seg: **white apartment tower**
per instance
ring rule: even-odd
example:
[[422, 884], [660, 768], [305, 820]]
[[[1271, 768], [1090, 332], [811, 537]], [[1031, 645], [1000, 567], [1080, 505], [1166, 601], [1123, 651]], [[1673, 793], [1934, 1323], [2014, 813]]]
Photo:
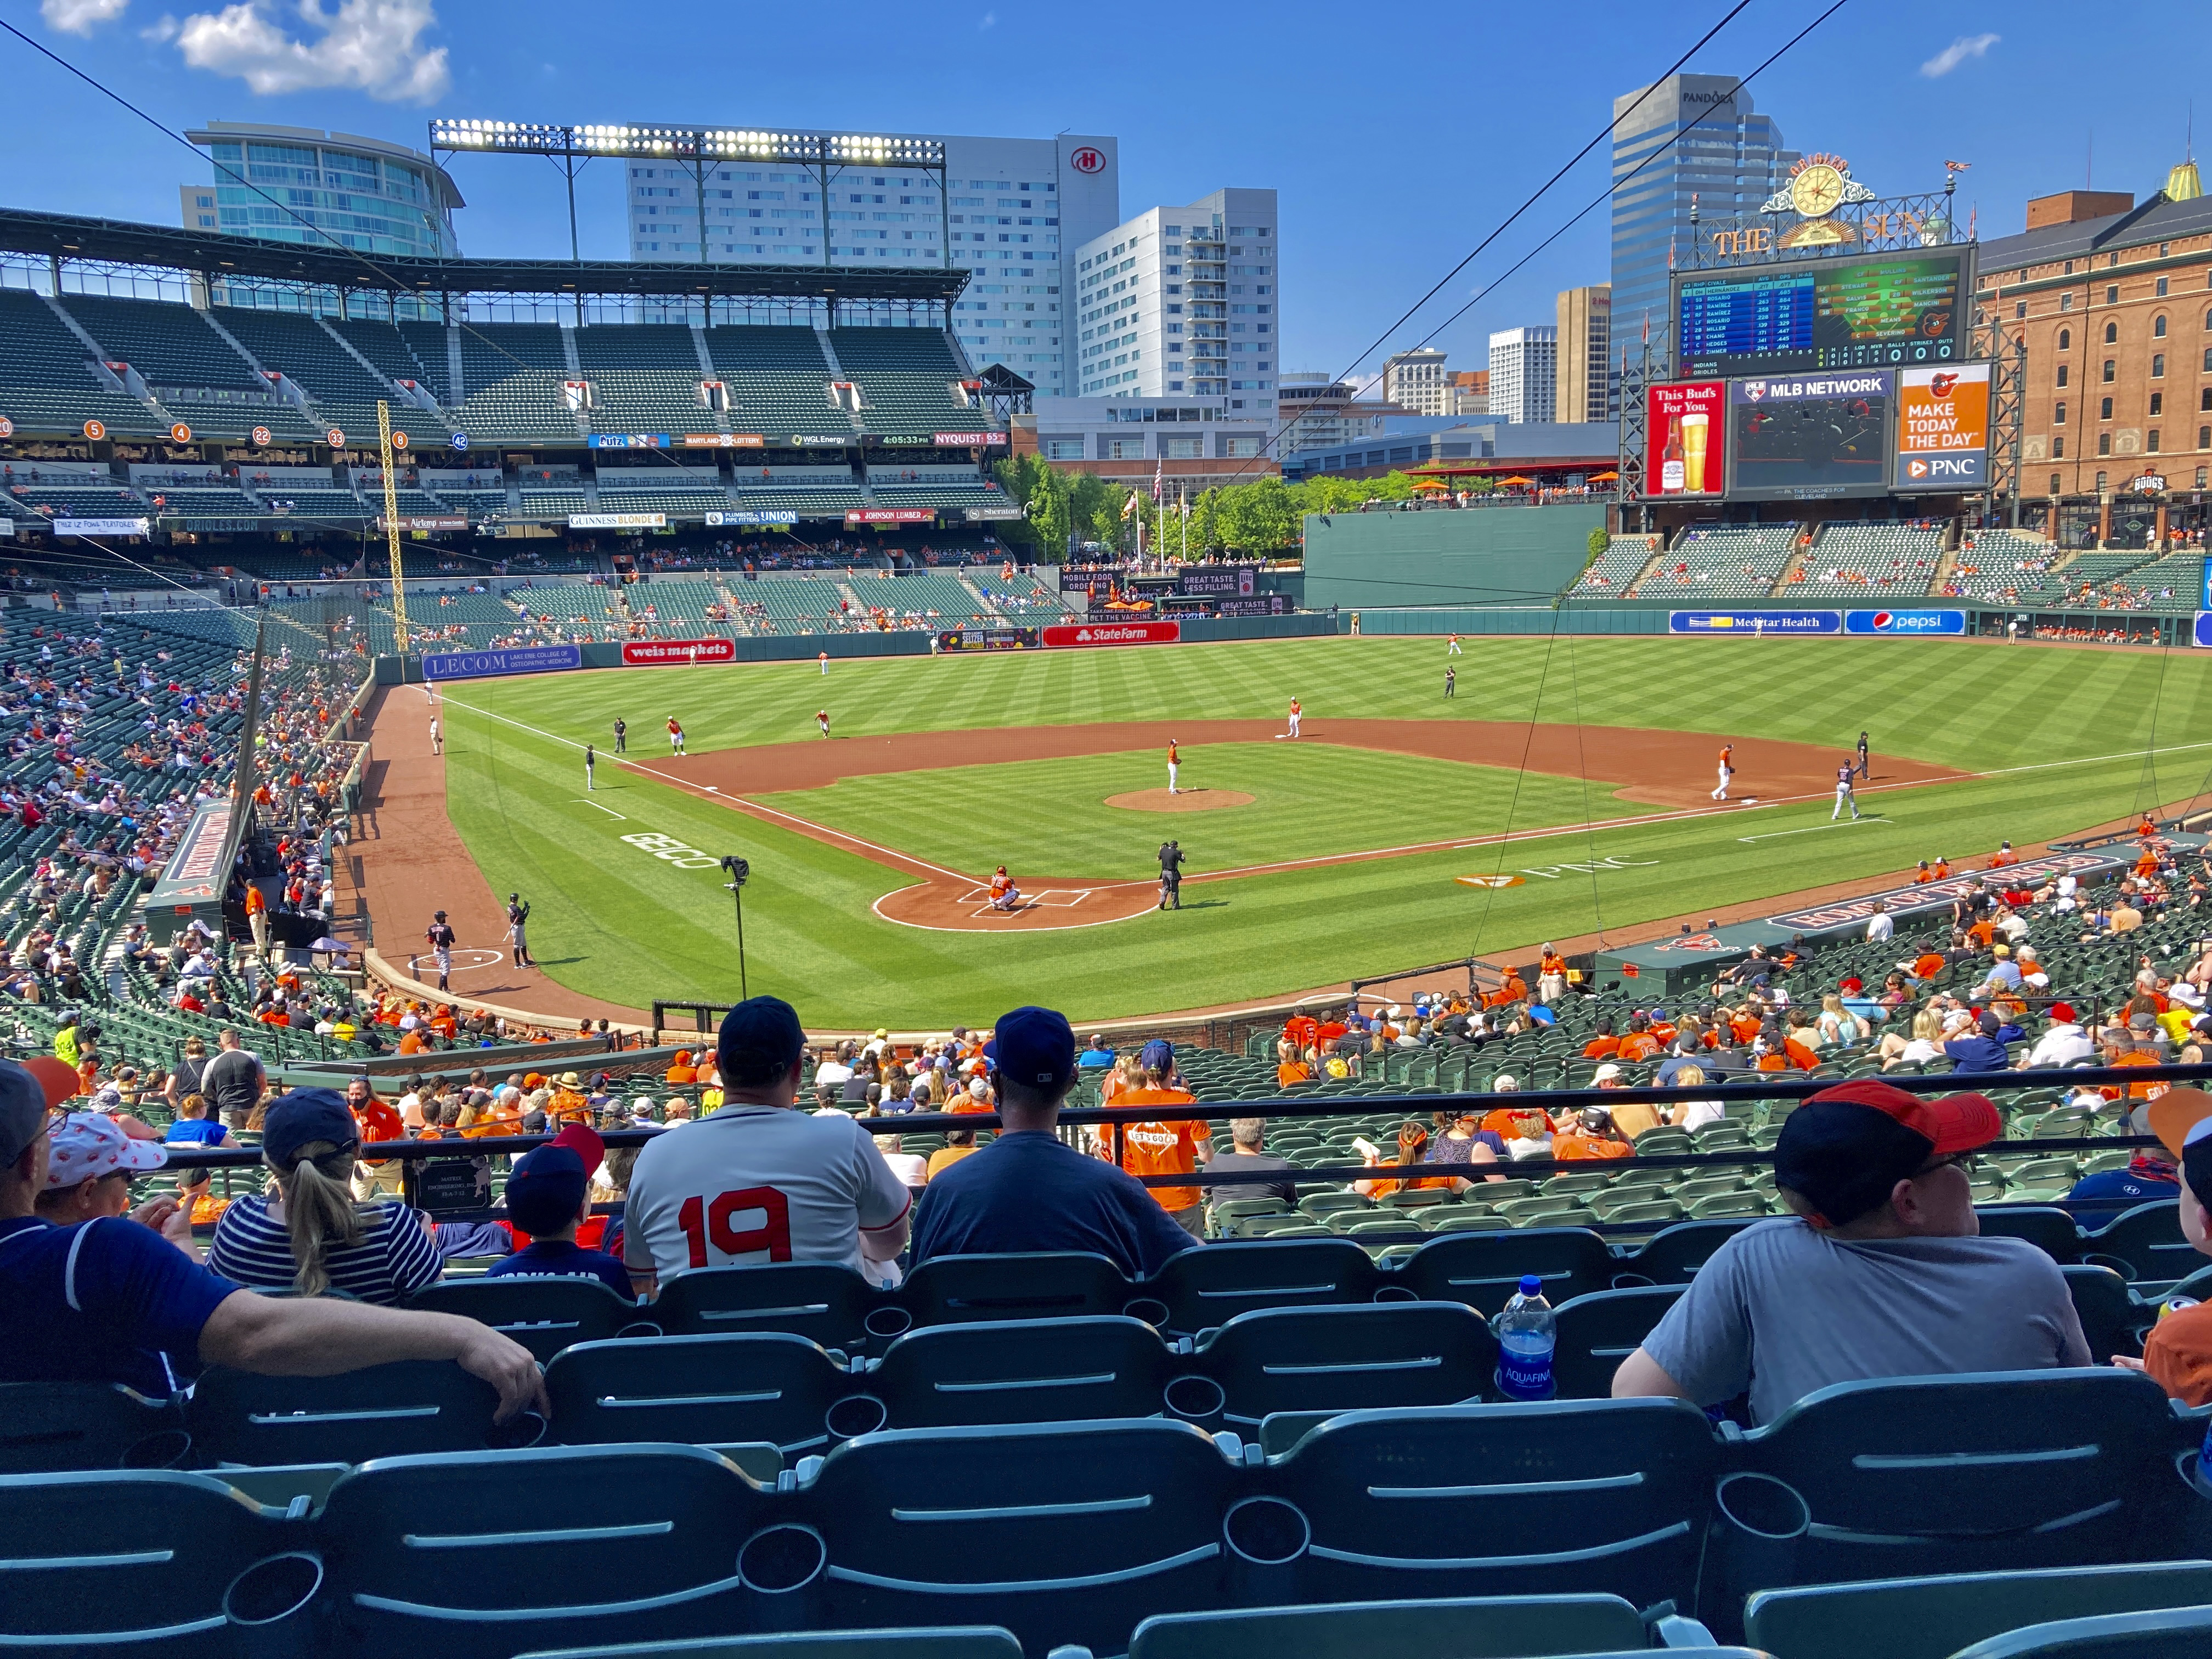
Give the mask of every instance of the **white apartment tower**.
[[1076, 246], [1072, 253], [1073, 366], [1080, 396], [1155, 398], [1177, 394], [1219, 398], [1250, 419], [1272, 420], [1276, 410], [1279, 335], [1277, 192], [1272, 189], [1224, 188], [1187, 206], [1157, 206]]
[[1556, 326], [1528, 326], [1492, 332], [1489, 337], [1489, 413], [1510, 423], [1551, 423], [1557, 420], [1557, 402], [1559, 334]]
[[1073, 248], [1120, 221], [1116, 139], [1065, 134], [1042, 139], [921, 135], [945, 146], [946, 189], [940, 194], [936, 173], [886, 164], [832, 169], [827, 184], [800, 163], [733, 162], [698, 178], [690, 166], [641, 159], [625, 163], [629, 257], [653, 263], [700, 258], [702, 202], [708, 260], [759, 264], [866, 264], [885, 268], [965, 267], [975, 275], [955, 307], [956, 332], [975, 369], [1002, 362], [1048, 396], [1075, 392], [1071, 332], [1063, 326]]
[[1447, 353], [1430, 348], [1419, 348], [1394, 355], [1385, 361], [1383, 374], [1384, 402], [1425, 416], [1452, 415], [1445, 368]]

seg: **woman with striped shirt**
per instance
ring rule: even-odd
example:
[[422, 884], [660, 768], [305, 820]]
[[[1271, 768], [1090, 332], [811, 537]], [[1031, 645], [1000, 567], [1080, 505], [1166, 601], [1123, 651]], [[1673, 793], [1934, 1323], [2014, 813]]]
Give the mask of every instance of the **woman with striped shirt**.
[[263, 1157], [276, 1175], [276, 1192], [238, 1198], [222, 1212], [209, 1253], [208, 1266], [248, 1287], [314, 1296], [335, 1290], [374, 1304], [395, 1304], [441, 1277], [441, 1260], [422, 1214], [392, 1200], [356, 1205], [349, 1188], [359, 1145], [359, 1127], [343, 1098], [331, 1090], [296, 1091], [269, 1106], [264, 1130]]

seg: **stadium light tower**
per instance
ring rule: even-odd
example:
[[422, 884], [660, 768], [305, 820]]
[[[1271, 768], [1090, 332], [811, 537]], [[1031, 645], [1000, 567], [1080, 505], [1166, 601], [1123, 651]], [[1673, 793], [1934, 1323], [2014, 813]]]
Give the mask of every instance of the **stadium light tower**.
[[574, 190], [576, 172], [594, 157], [653, 159], [681, 165], [694, 176], [701, 264], [708, 263], [704, 186], [708, 173], [726, 162], [757, 161], [805, 166], [815, 173], [823, 199], [823, 265], [830, 265], [828, 204], [831, 175], [848, 168], [896, 167], [933, 175], [938, 187], [943, 265], [951, 268], [945, 149], [939, 141], [915, 137], [760, 130], [659, 124], [574, 125], [434, 118], [428, 124], [432, 159], [441, 153], [538, 155], [560, 164], [567, 180], [572, 260], [580, 260]]

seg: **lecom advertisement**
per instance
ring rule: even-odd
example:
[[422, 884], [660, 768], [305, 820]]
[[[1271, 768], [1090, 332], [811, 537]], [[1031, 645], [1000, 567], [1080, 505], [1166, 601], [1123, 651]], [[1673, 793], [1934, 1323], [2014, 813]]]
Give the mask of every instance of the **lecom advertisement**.
[[1899, 492], [1981, 488], [1987, 483], [1990, 375], [1988, 363], [1964, 363], [1942, 368], [1905, 369], [1899, 372], [1896, 486]]
[[1646, 464], [1645, 492], [1650, 496], [1718, 495], [1723, 493], [1723, 452], [1725, 386], [1722, 380], [1655, 385], [1647, 392], [1649, 453]]

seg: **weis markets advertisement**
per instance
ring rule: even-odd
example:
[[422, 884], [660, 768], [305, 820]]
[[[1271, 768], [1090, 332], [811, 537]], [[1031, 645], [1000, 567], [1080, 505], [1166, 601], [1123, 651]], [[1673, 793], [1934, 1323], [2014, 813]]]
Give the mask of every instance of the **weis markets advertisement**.
[[1720, 495], [1723, 483], [1723, 447], [1717, 441], [1724, 423], [1725, 383], [1719, 380], [1652, 386], [1647, 392], [1649, 451], [1645, 473], [1645, 494], [1651, 496]]
[[1909, 368], [1899, 371], [1896, 488], [1900, 491], [1982, 488], [1987, 482], [1990, 379], [1988, 363], [1968, 363], [1940, 368]]
[[734, 662], [736, 657], [734, 641], [727, 637], [625, 642], [622, 647], [622, 661], [625, 666], [684, 665]]

